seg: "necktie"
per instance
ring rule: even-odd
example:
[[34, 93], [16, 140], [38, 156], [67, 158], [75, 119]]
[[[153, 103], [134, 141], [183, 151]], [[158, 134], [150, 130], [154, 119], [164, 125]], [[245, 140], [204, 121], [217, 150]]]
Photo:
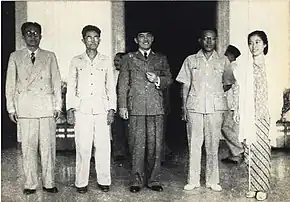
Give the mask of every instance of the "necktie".
[[33, 51], [31, 54], [31, 60], [34, 65], [35, 59], [35, 53]]
[[147, 52], [144, 52], [144, 57], [146, 61], [148, 58]]

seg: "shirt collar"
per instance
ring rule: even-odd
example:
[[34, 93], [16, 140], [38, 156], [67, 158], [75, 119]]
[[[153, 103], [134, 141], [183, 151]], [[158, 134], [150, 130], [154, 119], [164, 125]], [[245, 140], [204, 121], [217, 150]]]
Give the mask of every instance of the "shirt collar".
[[93, 62], [96, 61], [99, 56], [100, 53], [98, 51], [94, 59], [92, 60], [94, 61], [91, 61], [91, 60], [85, 51], [83, 54], [83, 58], [88, 61], [91, 62]]
[[[35, 52], [34, 50], [35, 58], [39, 50], [39, 47]], [[27, 48], [29, 55], [31, 55], [32, 51]]]
[[[206, 58], [202, 50], [199, 50], [197, 54], [197, 57], [206, 59]], [[214, 50], [211, 56], [210, 57], [210, 58], [214, 58], [215, 59], [219, 58], [219, 57], [218, 53]]]
[[151, 49], [144, 51], [146, 50], [142, 50], [140, 49], [138, 50], [142, 53], [143, 57], [145, 52], [146, 52], [148, 57], [149, 53], [150, 55]]

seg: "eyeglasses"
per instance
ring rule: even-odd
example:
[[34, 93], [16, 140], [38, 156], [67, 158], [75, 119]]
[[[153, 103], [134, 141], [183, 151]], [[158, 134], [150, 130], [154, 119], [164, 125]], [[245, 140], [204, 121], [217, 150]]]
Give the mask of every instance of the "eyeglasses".
[[94, 40], [95, 41], [99, 41], [100, 37], [98, 36], [90, 37], [92, 36], [88, 36], [84, 38], [89, 42], [92, 42]]
[[37, 32], [33, 31], [28, 31], [25, 33], [27, 37], [31, 37], [34, 36], [34, 37], [38, 37], [41, 35]]
[[204, 37], [201, 39], [205, 41], [210, 40], [215, 41], [216, 39], [216, 37]]

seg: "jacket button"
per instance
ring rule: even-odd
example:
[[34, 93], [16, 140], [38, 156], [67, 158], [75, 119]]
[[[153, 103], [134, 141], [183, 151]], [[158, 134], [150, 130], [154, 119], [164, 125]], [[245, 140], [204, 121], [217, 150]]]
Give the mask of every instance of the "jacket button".
[[24, 79], [27, 80], [28, 80], [28, 78]]
[[43, 77], [40, 77], [41, 80]]
[[93, 83], [90, 84], [93, 85]]
[[40, 90], [43, 90], [41, 87]]

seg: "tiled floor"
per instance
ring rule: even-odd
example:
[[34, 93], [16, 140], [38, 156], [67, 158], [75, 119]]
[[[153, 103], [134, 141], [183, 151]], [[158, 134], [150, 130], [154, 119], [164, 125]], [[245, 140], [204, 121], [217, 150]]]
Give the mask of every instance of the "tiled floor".
[[[23, 180], [22, 159], [20, 150], [13, 148], [2, 151], [2, 155], [1, 170], [2, 174], [1, 183], [1, 201], [6, 202], [19, 202], [24, 201], [31, 202], [36, 201], [71, 202], [75, 201], [79, 202], [96, 201], [125, 201], [123, 202], [135, 201], [142, 202], [160, 201], [211, 202], [218, 201], [225, 202], [229, 201], [232, 202], [255, 201], [255, 199], [247, 199], [243, 196], [247, 190], [247, 178], [245, 166], [227, 165], [220, 162], [220, 174], [223, 191], [219, 193], [213, 192], [203, 187], [193, 191], [184, 191], [183, 188], [186, 177], [185, 173], [186, 167], [184, 161], [185, 157], [179, 157], [179, 162], [165, 162], [162, 168], [162, 182], [164, 186], [164, 192], [158, 193], [145, 188], [136, 194], [130, 193], [128, 188], [129, 164], [126, 162], [115, 162], [112, 167], [112, 184], [110, 192], [106, 193], [101, 192], [97, 187], [96, 182], [96, 175], [94, 171], [94, 163], [91, 164], [91, 172], [89, 184], [89, 190], [87, 194], [78, 194], [74, 188], [75, 162], [75, 155], [72, 153], [57, 153], [56, 182], [60, 192], [56, 194], [50, 194], [46, 193], [41, 190], [41, 182], [39, 179], [39, 187], [36, 194], [27, 196], [22, 194], [23, 184]], [[271, 193], [266, 201], [274, 202], [290, 201], [290, 153], [286, 151], [278, 151], [276, 150], [272, 152], [272, 189]], [[225, 155], [226, 150], [221, 147], [220, 154], [220, 158]], [[202, 184], [204, 187], [204, 180]]]

